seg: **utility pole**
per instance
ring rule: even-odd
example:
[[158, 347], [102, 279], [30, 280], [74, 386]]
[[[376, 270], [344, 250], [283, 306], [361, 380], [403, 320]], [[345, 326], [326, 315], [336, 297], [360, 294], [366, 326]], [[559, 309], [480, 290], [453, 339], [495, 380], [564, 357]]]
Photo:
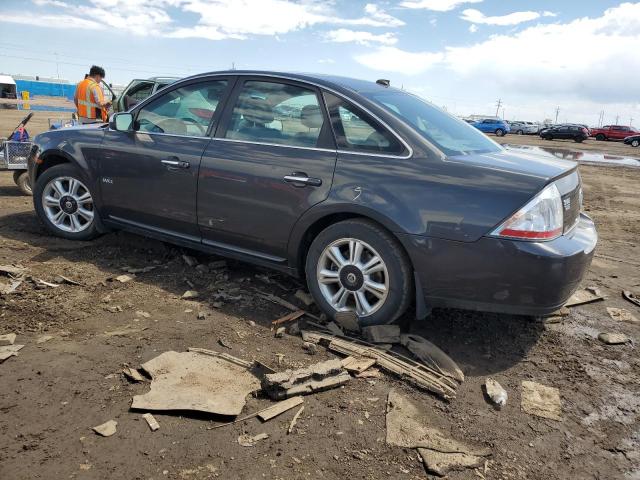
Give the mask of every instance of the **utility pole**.
[[633, 118], [634, 117], [630, 117], [629, 125], [630, 127], [632, 126]]
[[601, 110], [600, 115], [599, 113], [598, 127], [601, 127], [603, 123], [604, 115], [604, 110]]
[[616, 115], [615, 125], [618, 125], [619, 119], [619, 115]]
[[558, 105], [556, 109], [555, 120], [556, 125], [558, 121], [559, 110], [560, 112], [560, 108]]
[[496, 112], [495, 116], [498, 117], [499, 113], [499, 110], [502, 105], [501, 99], [498, 99], [497, 104]]

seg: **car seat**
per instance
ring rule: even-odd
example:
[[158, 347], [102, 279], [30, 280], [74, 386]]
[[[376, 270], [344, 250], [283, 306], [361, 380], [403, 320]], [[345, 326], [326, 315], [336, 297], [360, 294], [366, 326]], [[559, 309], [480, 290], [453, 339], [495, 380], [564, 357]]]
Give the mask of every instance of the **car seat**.
[[263, 141], [268, 142], [273, 140], [282, 138], [281, 132], [275, 129], [266, 126], [274, 121], [275, 118], [272, 107], [266, 99], [258, 97], [250, 97], [243, 102], [240, 112], [242, 115], [242, 124], [234, 137], [239, 139], [257, 141]]
[[316, 146], [319, 135], [319, 130], [322, 126], [324, 121], [319, 105], [305, 105], [301, 110], [300, 118], [301, 124], [309, 129], [307, 132], [298, 132], [295, 136], [296, 143], [303, 146]]

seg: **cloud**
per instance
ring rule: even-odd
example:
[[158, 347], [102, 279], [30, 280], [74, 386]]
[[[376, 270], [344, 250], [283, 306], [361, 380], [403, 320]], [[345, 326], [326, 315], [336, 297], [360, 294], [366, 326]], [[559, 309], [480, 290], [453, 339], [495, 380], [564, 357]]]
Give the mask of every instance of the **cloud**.
[[337, 43], [351, 43], [351, 42], [363, 45], [370, 45], [373, 43], [377, 43], [385, 45], [393, 45], [398, 41], [393, 33], [374, 34], [366, 31], [357, 31], [341, 28], [341, 29], [330, 31], [323, 35], [327, 41]]
[[[450, 75], [458, 82], [473, 80], [475, 87], [497, 89], [515, 95], [531, 95], [543, 98], [548, 94], [596, 101], [637, 103], [640, 93], [640, 83], [629, 79], [640, 78], [640, 57], [628, 53], [636, 51], [640, 42], [640, 3], [624, 3], [616, 7], [608, 9], [599, 17], [582, 17], [566, 23], [538, 24], [512, 34], [494, 35], [485, 40], [468, 46], [448, 47], [439, 52], [418, 51], [409, 52], [393, 47], [381, 47], [372, 52], [354, 57], [359, 63], [380, 72], [397, 72], [409, 75], [421, 73], [436, 66], [445, 70], [438, 75]], [[549, 55], [549, 52], [557, 52], [558, 45], [577, 46], [584, 55]]]
[[478, 31], [478, 29], [477, 25], [473, 24], [469, 26], [469, 32], [474, 33]]
[[72, 24], [75, 28], [97, 30], [105, 30], [105, 25], [92, 20], [84, 19], [69, 15], [41, 15], [27, 16], [22, 13], [18, 14], [4, 13], [0, 17], [0, 22], [4, 22], [28, 25], [33, 26], [66, 29]]
[[401, 7], [412, 9], [425, 9], [434, 11], [445, 12], [455, 9], [459, 5], [471, 3], [479, 3], [484, 0], [407, 0], [400, 3]]
[[501, 16], [486, 16], [478, 10], [474, 9], [467, 9], [462, 12], [461, 19], [472, 23], [479, 24], [497, 25], [500, 26], [515, 25], [540, 18], [542, 16], [540, 13], [533, 11], [527, 11], [515, 12]]
[[355, 60], [359, 63], [370, 68], [378, 71], [395, 72], [399, 72], [411, 75], [422, 73], [435, 64], [442, 61], [444, 57], [444, 53], [418, 52], [410, 52], [404, 51], [395, 47], [384, 46], [379, 48], [374, 52], [356, 55]]
[[[31, 0], [36, 6], [55, 8], [63, 13], [52, 12], [46, 16], [52, 23], [48, 25], [36, 20], [30, 23], [39, 26], [57, 27], [56, 23], [64, 22], [66, 27], [93, 29], [96, 22], [114, 30], [141, 36], [153, 35], [177, 38], [203, 38], [211, 40], [244, 39], [259, 35], [276, 36], [322, 24], [326, 25], [395, 28], [404, 25], [403, 21], [391, 15], [374, 3], [366, 4], [362, 15], [351, 18], [342, 16], [333, 6], [335, 2], [324, 0], [88, 0], [85, 4], [75, 5], [59, 0]], [[187, 24], [175, 20], [169, 13], [178, 10], [191, 17], [195, 14], [197, 19]], [[25, 23], [10, 11], [0, 16], [0, 22]], [[390, 41], [388, 36], [385, 43]]]

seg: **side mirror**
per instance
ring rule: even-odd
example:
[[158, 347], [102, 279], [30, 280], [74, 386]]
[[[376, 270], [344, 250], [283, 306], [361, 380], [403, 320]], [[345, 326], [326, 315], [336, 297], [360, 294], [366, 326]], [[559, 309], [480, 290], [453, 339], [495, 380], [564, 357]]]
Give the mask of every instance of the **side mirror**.
[[132, 130], [133, 122], [133, 114], [126, 112], [120, 112], [122, 113], [117, 113], [112, 116], [110, 122], [110, 127], [112, 130], [126, 132]]

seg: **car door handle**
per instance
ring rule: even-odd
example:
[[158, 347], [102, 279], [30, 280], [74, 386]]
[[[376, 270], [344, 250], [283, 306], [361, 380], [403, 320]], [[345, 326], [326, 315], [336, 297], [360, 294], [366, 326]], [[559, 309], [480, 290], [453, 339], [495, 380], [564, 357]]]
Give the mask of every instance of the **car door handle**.
[[170, 170], [179, 169], [177, 168], [187, 169], [190, 167], [190, 163], [186, 161], [181, 161], [176, 158], [178, 157], [170, 157], [172, 158], [161, 160], [162, 164], [167, 166]]
[[294, 184], [296, 186], [303, 187], [307, 185], [317, 187], [322, 185], [322, 180], [318, 178], [310, 178], [306, 173], [302, 172], [295, 172], [290, 175], [284, 177], [285, 182]]

